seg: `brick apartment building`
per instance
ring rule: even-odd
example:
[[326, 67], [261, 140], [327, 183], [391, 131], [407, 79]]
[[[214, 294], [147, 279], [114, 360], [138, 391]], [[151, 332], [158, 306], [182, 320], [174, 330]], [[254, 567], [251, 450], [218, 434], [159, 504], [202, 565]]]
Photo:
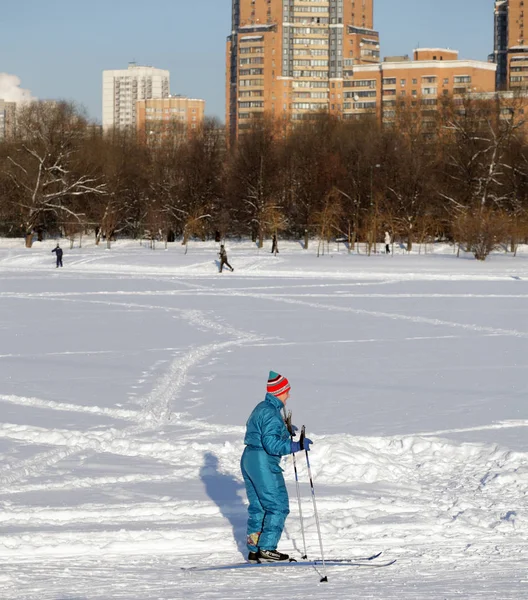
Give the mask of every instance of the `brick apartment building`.
[[205, 111], [205, 101], [201, 99], [193, 99], [182, 96], [169, 96], [169, 98], [141, 100], [137, 102], [137, 130], [144, 133], [147, 139], [171, 132], [191, 133], [203, 123]]
[[432, 106], [439, 94], [472, 91], [483, 92], [495, 90], [496, 65], [481, 61], [458, 61], [457, 52], [447, 50], [423, 49], [415, 51], [413, 61], [405, 58], [380, 61], [379, 33], [373, 29], [373, 0], [232, 0], [232, 31], [227, 41], [226, 122], [228, 134], [232, 141], [249, 125], [252, 119], [267, 113], [277, 118], [285, 117], [292, 121], [300, 120], [310, 113], [321, 110], [352, 118], [370, 111], [380, 119], [390, 113], [390, 106], [396, 97], [406, 95], [424, 97]]
[[[412, 61], [407, 57], [388, 57], [381, 64], [356, 66], [351, 73], [340, 82], [336, 82], [336, 89], [331, 90], [331, 111], [335, 102], [343, 102], [340, 111], [344, 118], [356, 118], [358, 114], [375, 113], [384, 122], [390, 121], [394, 115], [394, 109], [398, 99], [409, 98], [429, 110], [434, 110], [442, 96], [462, 97], [470, 94], [494, 91], [496, 65], [487, 62], [458, 59], [458, 52], [454, 50], [435, 48], [422, 48], [414, 50]], [[339, 98], [338, 90], [342, 88], [342, 98]]]
[[330, 80], [342, 80], [345, 63], [372, 64], [379, 62], [379, 35], [373, 28], [373, 0], [323, 0], [315, 2], [308, 0], [232, 0], [232, 32], [227, 41], [226, 125], [231, 138], [236, 137], [240, 131], [248, 127], [252, 118], [268, 112], [278, 118], [285, 116], [294, 120], [301, 117], [305, 111], [329, 110]]

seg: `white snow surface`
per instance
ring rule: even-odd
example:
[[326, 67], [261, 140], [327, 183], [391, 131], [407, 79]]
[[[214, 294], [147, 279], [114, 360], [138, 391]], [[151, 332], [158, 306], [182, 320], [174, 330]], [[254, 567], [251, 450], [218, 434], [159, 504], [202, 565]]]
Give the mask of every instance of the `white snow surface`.
[[[64, 269], [55, 269], [51, 239], [26, 250], [20, 239], [0, 241], [0, 597], [7, 600], [340, 599], [415, 600], [528, 598], [528, 450], [526, 446], [528, 419], [528, 248], [514, 256], [497, 253], [481, 263], [439, 244], [408, 254], [396, 246], [394, 256], [348, 253], [342, 244], [317, 258], [315, 243], [306, 251], [297, 243], [281, 243], [278, 257], [248, 241], [226, 243], [229, 259], [236, 271], [218, 274], [217, 243], [191, 242], [187, 254], [179, 243], [152, 250], [136, 241], [119, 241], [109, 250], [88, 240], [70, 250], [65, 242]], [[287, 375], [293, 388], [289, 404], [295, 425], [305, 425], [314, 443], [310, 458], [326, 558], [366, 556], [379, 551], [397, 563], [387, 568], [327, 567], [329, 583], [319, 583], [321, 567], [193, 572], [181, 568], [242, 561], [245, 553], [246, 498], [239, 468], [245, 422], [252, 408], [263, 399], [269, 369]], [[303, 548], [291, 456], [283, 459], [291, 510], [279, 549], [299, 558]], [[309, 558], [321, 558], [305, 459], [299, 453], [298, 464]]]

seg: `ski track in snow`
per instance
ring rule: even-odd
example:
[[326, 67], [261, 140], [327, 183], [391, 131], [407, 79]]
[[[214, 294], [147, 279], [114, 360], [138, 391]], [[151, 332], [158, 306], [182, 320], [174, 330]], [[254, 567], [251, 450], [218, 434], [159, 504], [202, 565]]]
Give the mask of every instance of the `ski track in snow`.
[[[181, 313], [181, 317], [197, 327], [208, 329], [220, 335], [237, 336], [235, 340], [212, 344], [192, 349], [184, 359], [178, 357], [172, 362], [167, 371], [160, 379], [151, 393], [143, 401], [143, 409], [135, 415], [132, 411], [110, 410], [102, 411], [96, 407], [81, 407], [73, 405], [63, 405], [62, 410], [98, 413], [133, 420], [136, 425], [122, 430], [110, 429], [101, 433], [88, 433], [54, 430], [50, 432], [44, 429], [5, 424], [0, 429], [0, 438], [41, 445], [58, 446], [62, 448], [41, 454], [17, 465], [9, 466], [7, 470], [0, 471], [0, 485], [10, 485], [19, 480], [38, 475], [42, 469], [81, 451], [109, 452], [131, 456], [158, 456], [167, 450], [165, 443], [157, 453], [152, 443], [134, 444], [131, 438], [156, 428], [159, 424], [169, 420], [178, 421], [182, 416], [170, 413], [170, 402], [176, 399], [186, 382], [188, 372], [209, 355], [222, 349], [256, 341], [257, 336], [237, 331], [207, 319], [198, 311], [184, 311], [173, 309]], [[25, 398], [18, 400], [20, 404], [44, 407], [55, 409], [59, 408], [58, 403]], [[170, 310], [163, 307], [146, 306], [129, 303], [104, 303], [107, 304], [165, 310]], [[16, 402], [16, 397], [0, 396], [0, 400]], [[187, 421], [186, 426], [192, 428], [194, 423]], [[200, 423], [201, 429], [212, 427]], [[183, 446], [176, 450], [180, 456]]]
[[[470, 600], [525, 598], [527, 581], [518, 576], [526, 567], [528, 532], [528, 455], [491, 444], [454, 443], [440, 437], [450, 433], [528, 427], [528, 419], [506, 420], [477, 427], [444, 429], [394, 437], [315, 436], [312, 463], [323, 537], [327, 542], [327, 556], [364, 555], [379, 549], [398, 558], [397, 566], [372, 572], [343, 568], [331, 570], [331, 596], [324, 586], [314, 586], [316, 574], [288, 573], [288, 588], [281, 573], [244, 573], [184, 575], [179, 567], [221, 555], [239, 560], [231, 524], [246, 519], [243, 500], [230, 507], [178, 496], [178, 491], [208, 475], [202, 460], [209, 453], [219, 460], [218, 472], [240, 485], [239, 498], [243, 498], [239, 465], [244, 427], [217, 425], [177, 411], [194, 373], [217, 353], [233, 348], [296, 345], [296, 340], [277, 340], [232, 327], [203, 311], [149, 303], [118, 301], [118, 297], [201, 296], [230, 296], [313, 308], [321, 313], [337, 311], [380, 319], [399, 320], [467, 331], [486, 336], [528, 337], [528, 332], [312, 301], [316, 298], [527, 298], [528, 294], [420, 294], [292, 293], [290, 289], [315, 288], [311, 285], [265, 286], [210, 291], [206, 286], [181, 280], [203, 263], [194, 264], [176, 274], [186, 290], [69, 292], [0, 292], [0, 300], [57, 301], [156, 311], [216, 337], [214, 342], [191, 347], [184, 357], [174, 347], [158, 348], [169, 360], [147, 395], [136, 398], [136, 409], [75, 404], [0, 393], [0, 404], [40, 409], [58, 414], [86, 414], [113, 419], [114, 426], [87, 430], [1, 423], [0, 441], [18, 447], [34, 448], [34, 454], [19, 459], [16, 453], [5, 455], [0, 470], [0, 558], [5, 562], [0, 575], [0, 597], [9, 600], [91, 600], [160, 598], [247, 599], [259, 588], [259, 597], [400, 599], [415, 600], [466, 597], [468, 578], [475, 581]], [[75, 469], [101, 455], [142, 460], [134, 473], [97, 475]], [[283, 539], [286, 550], [301, 550], [298, 508], [292, 494], [291, 511]], [[96, 258], [86, 257], [70, 263], [71, 272], [123, 276], [122, 268], [93, 264]], [[318, 544], [309, 495], [304, 495], [302, 504], [309, 549], [318, 553]], [[59, 495], [80, 492], [79, 500], [64, 506], [34, 504], [40, 493]], [[145, 269], [129, 267], [125, 275], [167, 282], [176, 276], [159, 267], [149, 276]], [[405, 275], [360, 273], [362, 278], [386, 280], [345, 284], [349, 286], [384, 285], [403, 280]], [[174, 496], [153, 494], [153, 500], [131, 490], [140, 483], [145, 490], [151, 484], [175, 490]], [[43, 353], [2, 353], [0, 359], [96, 353], [67, 351]], [[259, 279], [268, 276], [256, 259], [237, 262], [237, 271], [255, 272]], [[25, 254], [10, 257], [6, 272], [29, 268]], [[108, 503], [80, 500], [95, 491], [116, 492]], [[383, 339], [321, 340], [321, 344], [367, 343]], [[422, 275], [406, 279], [456, 280], [458, 276]], [[412, 336], [405, 339], [457, 339], [456, 335]], [[287, 458], [285, 476], [291, 488], [295, 481]], [[306, 466], [298, 460], [300, 480], [307, 480]], [[479, 280], [506, 280], [506, 276], [480, 276]], [[409, 570], [422, 581], [413, 587]], [[106, 295], [116, 299], [96, 299]]]

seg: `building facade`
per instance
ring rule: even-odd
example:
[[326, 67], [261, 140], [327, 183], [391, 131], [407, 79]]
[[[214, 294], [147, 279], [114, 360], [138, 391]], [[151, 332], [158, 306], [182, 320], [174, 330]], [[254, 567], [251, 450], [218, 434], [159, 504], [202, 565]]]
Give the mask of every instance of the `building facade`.
[[203, 122], [205, 113], [205, 101], [201, 99], [194, 99], [181, 96], [169, 96], [168, 98], [140, 100], [137, 103], [137, 131], [145, 135], [145, 139], [156, 138], [172, 132], [192, 133], [193, 130], [198, 129]]
[[232, 0], [232, 31], [227, 41], [226, 122], [229, 139], [233, 140], [257, 118], [266, 113], [275, 118], [285, 118], [290, 122], [301, 120], [319, 110], [349, 118], [356, 118], [366, 113], [372, 113], [382, 120], [390, 114], [398, 96], [418, 97], [431, 106], [435, 106], [439, 95], [494, 91], [497, 66], [488, 61], [458, 61], [458, 53], [453, 50], [428, 48], [415, 50], [413, 60], [406, 57], [394, 58], [381, 62], [379, 33], [373, 29], [373, 0]]
[[496, 84], [497, 90], [511, 90], [528, 88], [528, 30], [525, 30], [525, 0], [496, 0], [494, 9], [495, 13], [494, 32], [494, 52], [490, 57], [497, 65], [497, 79]]
[[448, 49], [434, 48], [414, 49], [413, 60], [407, 57], [389, 57], [377, 65], [359, 65], [354, 67], [353, 71], [340, 82], [343, 87], [331, 92], [331, 102], [341, 102], [343, 118], [355, 118], [366, 113], [374, 114], [383, 123], [391, 122], [394, 117], [398, 99], [409, 99], [410, 103], [421, 107], [424, 116], [436, 109], [442, 97], [447, 96], [456, 98], [476, 93], [491, 92], [495, 91], [495, 81], [496, 65], [488, 62], [471, 60], [459, 60], [457, 51]]
[[16, 127], [16, 102], [10, 102], [0, 99], [0, 141], [8, 141], [14, 138]]
[[494, 50], [490, 57], [490, 61], [497, 65], [496, 78], [496, 90], [505, 90], [508, 86], [508, 0], [498, 0], [495, 2], [494, 27]]
[[137, 100], [168, 98], [170, 87], [170, 75], [168, 71], [146, 66], [139, 66], [134, 63], [129, 63], [128, 69], [120, 70], [103, 70], [103, 130], [107, 131], [113, 128], [123, 129], [128, 128], [137, 128]]
[[302, 119], [306, 112], [331, 109], [330, 95], [333, 82], [342, 81], [345, 73], [355, 65], [379, 63], [379, 34], [373, 28], [373, 0], [232, 0], [232, 31], [227, 41], [226, 124], [231, 139], [236, 138], [240, 131], [248, 127], [252, 119], [267, 112], [277, 118], [286, 117], [291, 120]]

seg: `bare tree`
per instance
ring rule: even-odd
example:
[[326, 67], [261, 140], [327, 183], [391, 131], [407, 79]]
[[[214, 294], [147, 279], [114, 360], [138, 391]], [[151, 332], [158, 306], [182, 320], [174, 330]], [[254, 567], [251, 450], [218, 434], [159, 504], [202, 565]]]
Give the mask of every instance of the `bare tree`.
[[317, 229], [319, 241], [318, 245], [317, 256], [324, 255], [324, 247], [326, 241], [327, 245], [334, 234], [335, 236], [335, 231], [339, 229], [339, 224], [343, 214], [342, 205], [341, 206], [342, 197], [336, 189], [332, 189], [326, 196], [320, 210], [313, 215], [313, 222]]
[[218, 123], [213, 119], [208, 119], [195, 133], [191, 135], [186, 144], [182, 146], [178, 162], [180, 177], [178, 187], [179, 210], [182, 218], [184, 242], [186, 245], [190, 235], [197, 235], [204, 239], [211, 228], [212, 214], [220, 209], [223, 198], [223, 160], [225, 153], [225, 144]]
[[[498, 224], [497, 215], [502, 208], [508, 196], [508, 190], [504, 183], [507, 169], [506, 156], [513, 135], [523, 124], [522, 120], [514, 118], [504, 118], [500, 105], [466, 98], [463, 104], [455, 108], [448, 117], [446, 129], [449, 134], [445, 148], [445, 185], [438, 192], [441, 197], [448, 201], [448, 206], [453, 219], [457, 224], [454, 229], [458, 234], [460, 243], [469, 244], [468, 248], [479, 260], [484, 260], [493, 247], [489, 242], [490, 236], [488, 230], [491, 223]], [[465, 224], [468, 228], [467, 234], [462, 230]]]
[[[515, 132], [507, 149], [507, 155], [504, 166], [505, 170], [504, 186], [506, 199], [503, 205], [509, 219], [509, 229], [508, 234], [510, 251], [516, 256], [519, 242], [527, 237], [528, 233], [528, 150], [524, 133], [521, 128]], [[519, 103], [515, 102], [514, 109], [510, 114], [513, 119], [517, 113], [523, 115], [527, 108], [524, 101], [519, 108]]]
[[31, 103], [21, 108], [17, 118], [17, 141], [8, 157], [8, 173], [17, 191], [14, 199], [21, 216], [26, 237], [26, 246], [31, 247], [35, 228], [50, 214], [54, 215], [67, 214], [69, 218], [78, 222], [82, 221], [83, 213], [75, 210], [71, 203], [71, 199], [93, 195], [105, 195], [106, 187], [99, 177], [83, 171], [78, 159], [79, 149], [86, 131], [87, 121], [72, 104], [64, 102], [39, 102]]
[[466, 251], [472, 252], [477, 260], [485, 260], [492, 251], [498, 248], [507, 235], [509, 227], [508, 217], [504, 212], [492, 207], [486, 206], [476, 213], [468, 212], [460, 214], [454, 223], [455, 234], [463, 246]]
[[162, 213], [166, 236], [175, 232], [182, 235], [182, 244], [186, 246], [190, 237], [196, 235], [204, 239], [210, 231], [212, 216], [220, 212], [223, 197], [224, 143], [221, 129], [215, 120], [206, 120], [202, 127], [186, 137], [181, 135], [165, 136], [157, 148], [153, 158], [153, 169], [150, 183], [158, 209]]
[[412, 117], [415, 108], [406, 104], [398, 110], [398, 131], [389, 131], [384, 135], [383, 170], [386, 181], [385, 185], [387, 196], [385, 203], [391, 216], [393, 233], [397, 231], [407, 241], [407, 252], [412, 250], [413, 242], [418, 236], [418, 222], [423, 221], [435, 192], [432, 185], [437, 159], [437, 140], [425, 138], [423, 128], [416, 125], [421, 119]]
[[276, 201], [279, 177], [278, 148], [275, 125], [272, 121], [265, 118], [253, 122], [251, 130], [244, 134], [230, 156], [228, 193], [241, 225], [249, 223], [253, 241], [257, 241], [258, 247], [262, 249], [266, 228], [266, 211], [270, 204]]
[[282, 145], [281, 168], [282, 174], [280, 174], [282, 190], [280, 194], [284, 199], [284, 209], [290, 223], [296, 223], [298, 228], [303, 228], [305, 235], [305, 248], [308, 248], [309, 228], [325, 210], [324, 206], [328, 195], [335, 186], [348, 193], [340, 184], [347, 171], [340, 143], [344, 136], [339, 136], [346, 126], [335, 117], [325, 113], [316, 113], [293, 128]]
[[97, 246], [104, 238], [109, 248], [118, 233], [125, 232], [133, 237], [138, 237], [143, 227], [151, 192], [149, 185], [150, 167], [150, 151], [147, 145], [139, 143], [134, 132], [117, 130], [109, 132], [104, 138], [93, 141], [93, 152], [97, 153], [100, 168], [106, 182], [106, 194], [92, 199], [89, 205], [90, 219], [95, 225], [95, 237]]
[[288, 227], [288, 222], [280, 204], [271, 200], [270, 200], [264, 208], [262, 217], [264, 233], [266, 235], [273, 235], [277, 236], [279, 232], [283, 231]]

